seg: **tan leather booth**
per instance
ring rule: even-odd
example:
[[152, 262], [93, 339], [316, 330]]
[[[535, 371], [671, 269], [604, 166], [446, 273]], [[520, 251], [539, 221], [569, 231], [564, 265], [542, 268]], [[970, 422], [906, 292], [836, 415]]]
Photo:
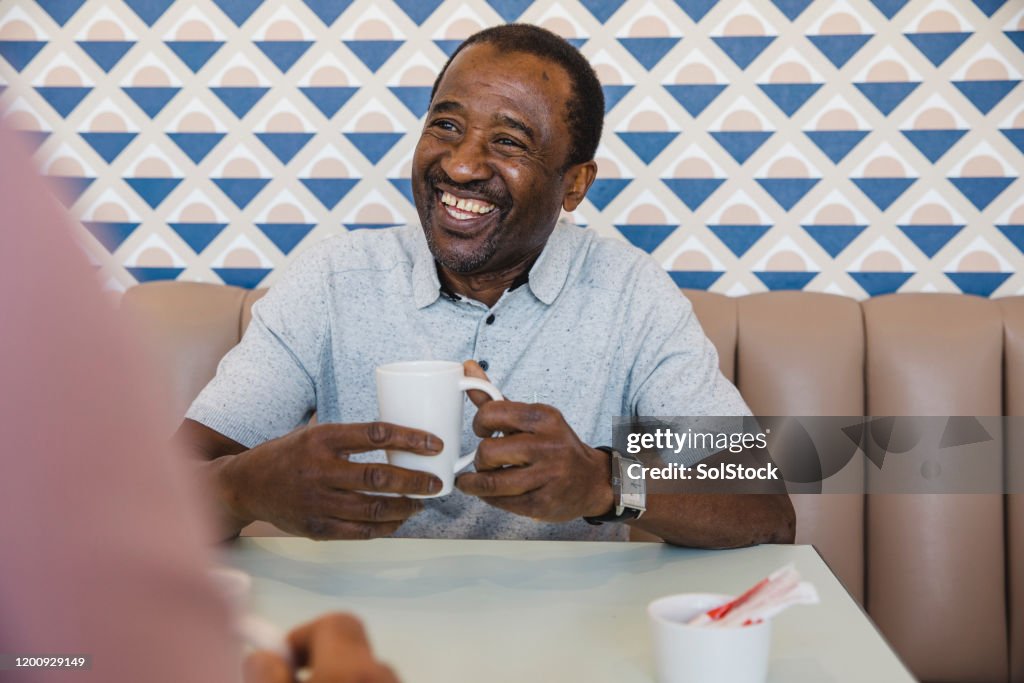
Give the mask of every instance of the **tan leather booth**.
[[[699, 319], [719, 351], [723, 373], [736, 384], [756, 415], [1024, 415], [1024, 296], [995, 300], [952, 294], [898, 294], [862, 301], [821, 293], [775, 292], [733, 298], [697, 291], [687, 291]], [[795, 494], [798, 543], [813, 543], [913, 672], [924, 681], [1024, 683], [1024, 496], [931, 494], [868, 495], [854, 494]], [[146, 284], [128, 290], [121, 307], [151, 340], [167, 373], [165, 389], [177, 420], [214, 372], [218, 361], [240, 338], [248, 322], [250, 305], [263, 293], [219, 285], [167, 282]], [[1007, 473], [1024, 469], [1024, 432], [1004, 434]]]

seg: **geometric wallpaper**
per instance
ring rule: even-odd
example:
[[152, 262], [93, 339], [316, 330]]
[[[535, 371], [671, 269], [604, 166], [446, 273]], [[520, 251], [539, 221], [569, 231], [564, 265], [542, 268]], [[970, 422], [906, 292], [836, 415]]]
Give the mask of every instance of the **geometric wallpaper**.
[[469, 0], [0, 0], [0, 113], [35, 149], [35, 160], [82, 226], [79, 240], [113, 291], [153, 279], [181, 279], [265, 287], [296, 254], [328, 235], [415, 221], [409, 182], [411, 157], [435, 74], [461, 39], [486, 26], [512, 21], [538, 23], [570, 39], [590, 59], [604, 84], [607, 102], [598, 178], [583, 205], [565, 219], [648, 250], [682, 286], [733, 294], [780, 289], [827, 291], [860, 298], [896, 291], [961, 291], [990, 297], [1024, 292], [1024, 0], [735, 0]]

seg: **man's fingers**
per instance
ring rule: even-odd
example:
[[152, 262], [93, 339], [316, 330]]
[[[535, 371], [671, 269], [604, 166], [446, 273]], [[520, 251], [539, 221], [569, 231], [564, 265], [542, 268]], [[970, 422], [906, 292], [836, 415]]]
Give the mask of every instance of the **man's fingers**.
[[369, 423], [325, 423], [309, 427], [311, 437], [320, 441], [324, 446], [340, 453], [355, 453], [383, 449], [402, 450], [424, 455], [435, 455], [443, 449], [443, 443], [440, 438], [428, 432], [383, 422]]
[[243, 677], [244, 683], [293, 683], [294, 679], [287, 662], [278, 655], [272, 652], [264, 650], [258, 650], [248, 655], [245, 659], [243, 665]]
[[473, 472], [460, 475], [456, 480], [456, 486], [465, 493], [483, 498], [492, 497], [520, 496], [541, 487], [547, 482], [545, 477], [537, 467], [512, 467], [484, 472]]
[[553, 407], [543, 404], [529, 404], [506, 400], [504, 401], [490, 401], [480, 406], [473, 422], [473, 430], [480, 438], [486, 438], [499, 431], [509, 434], [520, 432], [534, 433], [548, 426], [553, 426], [557, 420], [561, 419], [561, 414]]
[[390, 536], [402, 525], [403, 521], [383, 522], [379, 523], [352, 521], [327, 517], [313, 517], [304, 521], [301, 530], [306, 537], [315, 540], [366, 540]]
[[[475, 360], [468, 360], [463, 362], [464, 376], [490, 381], [485, 372]], [[477, 390], [470, 390], [466, 393], [477, 408], [488, 402], [493, 400], [485, 392]]]
[[326, 480], [327, 484], [333, 488], [341, 490], [421, 495], [431, 495], [440, 492], [443, 483], [437, 477], [429, 473], [412, 470], [381, 463], [359, 463], [341, 462], [335, 473]]
[[498, 438], [485, 438], [479, 443], [475, 459], [475, 469], [479, 472], [498, 469], [508, 466], [523, 466], [531, 464], [535, 461], [539, 449], [543, 450], [544, 444], [540, 442], [536, 436], [529, 434], [518, 433]]
[[325, 514], [340, 519], [370, 522], [402, 522], [423, 509], [423, 503], [417, 499], [374, 495], [368, 495], [352, 491], [336, 491], [331, 498], [331, 502], [325, 509]]

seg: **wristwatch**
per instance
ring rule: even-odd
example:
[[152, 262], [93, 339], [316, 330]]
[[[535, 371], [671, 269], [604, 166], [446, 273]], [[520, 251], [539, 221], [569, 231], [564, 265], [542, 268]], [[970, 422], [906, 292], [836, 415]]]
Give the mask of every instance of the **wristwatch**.
[[629, 476], [628, 470], [631, 465], [642, 465], [636, 457], [628, 454], [624, 455], [610, 447], [600, 446], [596, 449], [608, 453], [611, 459], [611, 482], [613, 490], [614, 502], [613, 508], [610, 512], [600, 516], [590, 517], [583, 517], [586, 522], [593, 525], [599, 525], [605, 522], [619, 522], [640, 518], [646, 509], [646, 490], [645, 479], [641, 476], [636, 478]]

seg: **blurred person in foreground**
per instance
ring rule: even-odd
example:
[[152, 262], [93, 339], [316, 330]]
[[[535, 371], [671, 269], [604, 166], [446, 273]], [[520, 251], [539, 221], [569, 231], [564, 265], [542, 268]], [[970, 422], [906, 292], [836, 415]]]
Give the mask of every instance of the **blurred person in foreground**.
[[[232, 633], [228, 610], [208, 578], [210, 533], [199, 496], [187, 486], [180, 458], [174, 458], [156, 426], [159, 411], [143, 356], [119, 329], [114, 313], [103, 301], [96, 278], [70, 237], [68, 217], [46, 191], [15, 135], [0, 125], [0, 320], [0, 441], [4, 462], [0, 491], [5, 513], [0, 516], [0, 655], [91, 655], [91, 670], [27, 669], [0, 671], [0, 680], [150, 683], [219, 682], [242, 680], [241, 650]], [[311, 668], [313, 681], [394, 682], [392, 671], [374, 659], [360, 623], [351, 616], [332, 614], [294, 630], [287, 638], [295, 663]], [[244, 678], [249, 683], [293, 682], [295, 674], [281, 657], [259, 651], [246, 658]]]

